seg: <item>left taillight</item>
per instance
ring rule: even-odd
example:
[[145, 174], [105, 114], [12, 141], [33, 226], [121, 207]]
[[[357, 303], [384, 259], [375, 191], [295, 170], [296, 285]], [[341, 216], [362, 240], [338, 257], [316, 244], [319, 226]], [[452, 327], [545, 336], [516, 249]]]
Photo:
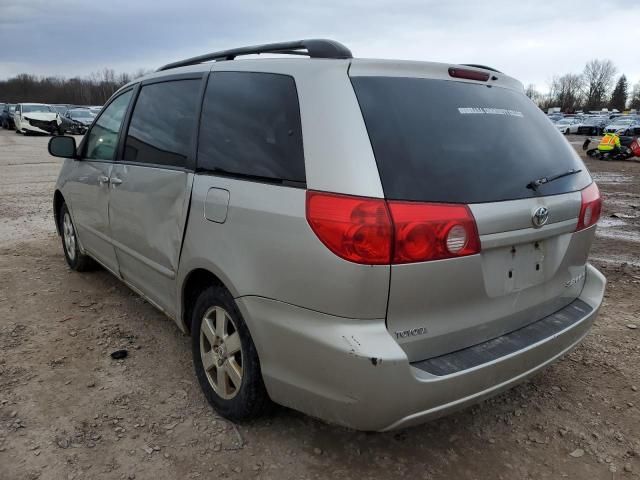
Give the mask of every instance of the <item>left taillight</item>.
[[600, 218], [602, 206], [602, 201], [599, 190], [595, 182], [592, 182], [590, 185], [581, 191], [581, 206], [576, 231], [582, 230], [596, 224]]
[[319, 239], [324, 243], [327, 248], [340, 257], [356, 263], [376, 265], [377, 264], [390, 264], [392, 239], [393, 234], [391, 221], [385, 200], [320, 192], [307, 191], [306, 208], [307, 221]]

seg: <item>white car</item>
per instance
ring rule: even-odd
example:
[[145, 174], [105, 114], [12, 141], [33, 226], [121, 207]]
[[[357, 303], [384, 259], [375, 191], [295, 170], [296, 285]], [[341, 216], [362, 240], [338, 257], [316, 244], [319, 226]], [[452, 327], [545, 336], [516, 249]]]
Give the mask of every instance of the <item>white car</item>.
[[62, 120], [59, 114], [50, 105], [35, 103], [21, 103], [16, 105], [14, 119], [17, 133], [29, 134], [30, 133], [43, 133], [47, 134], [62, 133], [61, 125]]
[[633, 116], [619, 116], [614, 119], [605, 127], [604, 132], [607, 133], [622, 133], [639, 120]]
[[562, 134], [578, 133], [578, 127], [582, 124], [582, 120], [575, 118], [564, 118], [554, 123], [554, 125]]

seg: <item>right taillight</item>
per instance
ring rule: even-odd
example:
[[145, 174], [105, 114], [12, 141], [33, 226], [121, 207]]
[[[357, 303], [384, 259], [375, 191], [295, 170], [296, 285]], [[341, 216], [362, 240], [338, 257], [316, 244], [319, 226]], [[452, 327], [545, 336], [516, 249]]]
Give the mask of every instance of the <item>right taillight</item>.
[[419, 262], [472, 255], [480, 252], [480, 242], [474, 217], [467, 205], [444, 204], [392, 201], [312, 191], [308, 191], [306, 210], [308, 223], [319, 239], [334, 253], [344, 259], [360, 264], [397, 264]]
[[393, 263], [411, 263], [465, 256], [480, 253], [480, 242], [474, 217], [466, 205], [388, 201], [395, 232], [393, 255]]
[[592, 182], [590, 185], [581, 191], [581, 207], [577, 225], [576, 231], [582, 230], [596, 224], [600, 217], [602, 205], [602, 201], [599, 190], [595, 182]]

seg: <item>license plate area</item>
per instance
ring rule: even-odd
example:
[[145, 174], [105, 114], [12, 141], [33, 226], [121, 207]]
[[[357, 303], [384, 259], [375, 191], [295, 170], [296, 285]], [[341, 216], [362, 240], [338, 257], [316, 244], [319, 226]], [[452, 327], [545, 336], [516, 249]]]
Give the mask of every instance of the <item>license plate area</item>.
[[536, 241], [536, 242], [517, 245], [512, 246], [509, 250], [510, 260], [506, 274], [506, 283], [507, 291], [518, 291], [544, 282], [544, 241]]
[[487, 292], [491, 296], [499, 296], [518, 291], [543, 283], [545, 279], [545, 241], [530, 242], [497, 248], [483, 252], [483, 270]]

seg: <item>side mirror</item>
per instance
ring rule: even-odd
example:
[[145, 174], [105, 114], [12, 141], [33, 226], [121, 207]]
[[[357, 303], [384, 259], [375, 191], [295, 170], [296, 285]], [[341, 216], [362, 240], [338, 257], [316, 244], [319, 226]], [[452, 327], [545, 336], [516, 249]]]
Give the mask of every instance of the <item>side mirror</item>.
[[53, 156], [65, 158], [76, 158], [76, 145], [75, 138], [68, 136], [57, 136], [53, 137], [49, 140], [48, 147], [49, 154]]

